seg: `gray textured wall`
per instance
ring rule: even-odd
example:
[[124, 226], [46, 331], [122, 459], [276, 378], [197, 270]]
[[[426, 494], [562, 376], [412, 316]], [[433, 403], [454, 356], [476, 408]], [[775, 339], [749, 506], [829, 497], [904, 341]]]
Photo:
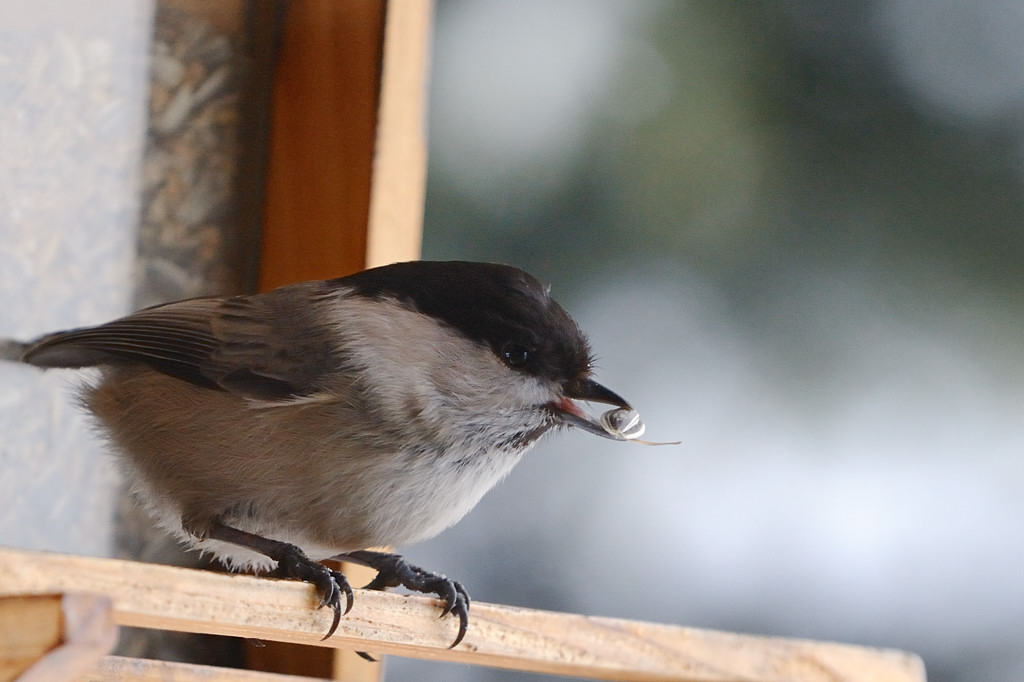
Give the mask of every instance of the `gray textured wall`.
[[[144, 132], [151, 2], [136, 0], [104, 0], [87, 4], [46, 0], [34, 3], [0, 0], [0, 209], [0, 336], [24, 338], [52, 330], [100, 322], [128, 311], [131, 304], [138, 207], [138, 171]], [[0, 545], [99, 555], [111, 555], [117, 474], [85, 417], [75, 408], [72, 388], [84, 378], [80, 372], [39, 370], [0, 362]]]

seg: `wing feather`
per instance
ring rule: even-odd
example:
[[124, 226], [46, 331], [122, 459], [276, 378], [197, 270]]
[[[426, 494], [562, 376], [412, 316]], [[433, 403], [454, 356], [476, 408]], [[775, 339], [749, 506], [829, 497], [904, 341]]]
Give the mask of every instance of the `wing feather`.
[[252, 399], [279, 401], [305, 397], [323, 390], [324, 374], [338, 370], [339, 359], [328, 329], [316, 320], [311, 308], [327, 294], [337, 294], [336, 286], [314, 281], [251, 296], [191, 299], [145, 309], [106, 324], [47, 335], [30, 344], [23, 357], [24, 362], [43, 367], [75, 367], [140, 364], [198, 386], [228, 390]]

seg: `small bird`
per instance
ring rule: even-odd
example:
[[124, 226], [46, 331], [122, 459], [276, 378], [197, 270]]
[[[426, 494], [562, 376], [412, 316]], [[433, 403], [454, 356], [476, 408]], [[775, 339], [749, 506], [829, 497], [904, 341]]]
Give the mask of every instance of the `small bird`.
[[80, 401], [95, 417], [119, 455], [135, 495], [161, 525], [191, 547], [210, 552], [232, 569], [275, 570], [274, 575], [312, 583], [322, 606], [334, 609], [329, 637], [352, 605], [354, 593], [344, 575], [317, 561], [342, 557], [378, 571], [368, 589], [404, 588], [438, 596], [459, 622], [452, 648], [462, 641], [468, 628], [469, 595], [459, 582], [407, 563], [401, 556], [367, 548], [400, 546], [428, 539], [462, 519], [545, 433], [568, 425], [615, 441], [634, 438], [589, 416], [576, 401], [603, 403], [631, 412], [628, 402], [592, 379], [592, 354], [586, 336], [538, 280], [516, 267], [488, 263], [415, 261], [379, 267], [337, 279], [299, 283], [255, 295], [190, 299], [151, 307], [105, 324], [49, 334], [29, 343], [6, 343], [4, 353], [40, 368], [99, 368], [99, 377], [81, 390]]

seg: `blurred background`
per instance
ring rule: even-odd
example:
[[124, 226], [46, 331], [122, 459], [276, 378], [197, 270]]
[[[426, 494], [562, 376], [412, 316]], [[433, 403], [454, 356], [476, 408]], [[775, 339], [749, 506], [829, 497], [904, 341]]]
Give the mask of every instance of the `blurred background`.
[[[655, 440], [683, 440], [681, 446], [652, 448], [567, 432], [542, 444], [459, 525], [406, 555], [461, 579], [478, 600], [766, 634], [836, 640], [908, 649], [924, 656], [932, 682], [1024, 679], [1024, 460], [1024, 340], [1021, 311], [1024, 271], [1024, 9], [1020, 3], [899, 0], [865, 3], [441, 0], [438, 7], [431, 88], [429, 176], [424, 257], [493, 260], [521, 265], [542, 279], [593, 338], [600, 380], [635, 403]], [[391, 679], [526, 680], [527, 675], [389, 658]]]

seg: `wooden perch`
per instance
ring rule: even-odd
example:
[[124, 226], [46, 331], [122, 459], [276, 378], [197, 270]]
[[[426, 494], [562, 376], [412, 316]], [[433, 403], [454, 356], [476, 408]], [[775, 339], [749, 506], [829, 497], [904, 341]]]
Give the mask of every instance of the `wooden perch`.
[[0, 597], [58, 593], [70, 591], [107, 595], [113, 602], [114, 621], [121, 625], [219, 634], [324, 646], [599, 679], [668, 680], [683, 682], [813, 682], [921, 682], [925, 679], [922, 661], [912, 654], [847, 645], [764, 637], [473, 603], [470, 630], [462, 646], [447, 650], [457, 627], [453, 617], [439, 618], [438, 601], [426, 598], [357, 590], [355, 605], [330, 640], [321, 641], [332, 617], [326, 609], [315, 610], [313, 588], [303, 583], [115, 560], [0, 549]]

